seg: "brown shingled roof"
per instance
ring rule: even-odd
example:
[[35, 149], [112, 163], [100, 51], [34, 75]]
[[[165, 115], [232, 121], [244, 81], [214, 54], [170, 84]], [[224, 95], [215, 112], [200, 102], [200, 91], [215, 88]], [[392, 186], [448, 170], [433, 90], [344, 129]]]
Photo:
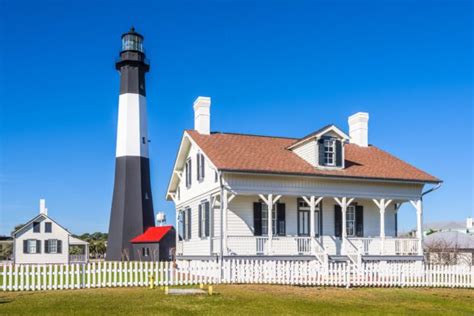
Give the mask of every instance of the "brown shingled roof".
[[271, 173], [356, 178], [365, 178], [425, 182], [435, 183], [441, 181], [435, 177], [405, 162], [374, 146], [362, 147], [352, 144], [345, 144], [345, 168], [341, 170], [325, 170], [314, 167], [294, 153], [286, 148], [295, 142], [295, 138], [286, 138], [237, 134], [215, 133], [208, 135], [202, 135], [193, 130], [186, 131], [219, 170], [260, 173]]

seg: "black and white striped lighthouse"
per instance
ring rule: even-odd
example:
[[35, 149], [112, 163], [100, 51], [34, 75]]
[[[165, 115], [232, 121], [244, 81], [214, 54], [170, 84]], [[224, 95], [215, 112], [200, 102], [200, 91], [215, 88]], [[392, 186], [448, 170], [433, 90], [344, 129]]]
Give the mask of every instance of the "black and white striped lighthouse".
[[130, 240], [143, 232], [149, 227], [154, 226], [154, 217], [150, 177], [147, 125], [145, 75], [149, 70], [149, 64], [145, 56], [143, 45], [143, 36], [136, 32], [132, 26], [129, 32], [122, 35], [122, 46], [119, 59], [116, 63], [116, 68], [120, 73], [120, 89], [118, 119], [116, 153], [115, 177], [112, 206], [110, 220], [106, 259], [112, 261], [137, 257], [132, 251]]

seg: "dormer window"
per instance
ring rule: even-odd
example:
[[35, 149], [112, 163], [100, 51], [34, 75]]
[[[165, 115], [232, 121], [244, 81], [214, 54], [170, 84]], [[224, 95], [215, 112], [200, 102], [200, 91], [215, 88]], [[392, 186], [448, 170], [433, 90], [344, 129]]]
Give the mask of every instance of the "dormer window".
[[335, 154], [336, 150], [335, 145], [335, 140], [333, 139], [325, 139], [324, 142], [324, 165], [329, 166], [335, 166]]
[[326, 136], [319, 139], [318, 144], [319, 161], [318, 165], [322, 167], [332, 167], [336, 168], [343, 167], [343, 147], [342, 142], [339, 138], [331, 137]]

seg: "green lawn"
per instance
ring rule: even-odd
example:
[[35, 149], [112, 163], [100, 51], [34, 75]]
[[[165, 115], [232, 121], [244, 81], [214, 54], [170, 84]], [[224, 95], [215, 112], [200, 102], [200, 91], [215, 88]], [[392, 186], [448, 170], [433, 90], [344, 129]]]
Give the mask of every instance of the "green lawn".
[[0, 315], [22, 315], [43, 314], [66, 315], [70, 314], [93, 315], [142, 314], [199, 315], [262, 315], [277, 314], [294, 315], [319, 313], [324, 314], [421, 314], [474, 315], [474, 290], [464, 289], [399, 289], [368, 288], [360, 289], [323, 288], [268, 285], [214, 285], [215, 296], [168, 296], [158, 289], [152, 290], [145, 288], [123, 288], [32, 292], [0, 292]]

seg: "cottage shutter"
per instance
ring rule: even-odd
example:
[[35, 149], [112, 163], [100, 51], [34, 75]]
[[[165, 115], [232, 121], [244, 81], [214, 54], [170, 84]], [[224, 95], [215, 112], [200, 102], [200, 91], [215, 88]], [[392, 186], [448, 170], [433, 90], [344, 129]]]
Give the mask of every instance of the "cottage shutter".
[[204, 179], [205, 175], [205, 158], [203, 154], [201, 154], [201, 178]]
[[36, 247], [37, 245], [36, 253], [41, 253], [41, 242], [40, 240], [36, 240]]
[[363, 237], [364, 233], [363, 224], [364, 219], [363, 214], [363, 206], [361, 205], [356, 205], [355, 209], [356, 211], [355, 215], [356, 229], [356, 236], [359, 237]]
[[57, 253], [62, 253], [62, 242], [61, 240], [57, 240]]
[[253, 206], [254, 212], [254, 235], [257, 236], [261, 236], [262, 234], [262, 204], [259, 202], [254, 202]]
[[28, 240], [23, 240], [23, 253], [27, 254], [28, 252]]
[[192, 222], [191, 219], [191, 210], [189, 207], [187, 211], [188, 212], [188, 216], [187, 229], [187, 236], [188, 240], [191, 239], [192, 236], [191, 235], [192, 230], [191, 229]]
[[342, 160], [343, 148], [342, 143], [340, 140], [336, 140], [335, 142], [336, 160], [336, 166], [338, 167], [342, 167]]
[[324, 138], [320, 138], [318, 141], [318, 147], [319, 165], [323, 166], [325, 165], [324, 160]]
[[208, 237], [210, 236], [210, 207], [209, 202], [205, 202], [204, 206], [205, 210], [205, 236]]
[[44, 240], [44, 251], [45, 253], [49, 253], [49, 245], [48, 240]]
[[340, 206], [339, 205], [335, 205], [335, 213], [334, 211], [335, 219], [335, 236], [337, 237], [341, 237], [342, 235], [342, 210]]
[[277, 206], [277, 235], [284, 236], [286, 235], [286, 205], [283, 203], [278, 203]]
[[198, 152], [196, 156], [197, 166], [197, 180], [199, 181], [201, 179], [200, 172], [200, 155]]
[[186, 216], [187, 218], [187, 213], [185, 209], [182, 213], [182, 220], [183, 224], [182, 231], [182, 239], [185, 240], [187, 239], [187, 221]]
[[199, 204], [198, 209], [198, 235], [199, 237], [203, 237], [202, 230], [202, 204]]

